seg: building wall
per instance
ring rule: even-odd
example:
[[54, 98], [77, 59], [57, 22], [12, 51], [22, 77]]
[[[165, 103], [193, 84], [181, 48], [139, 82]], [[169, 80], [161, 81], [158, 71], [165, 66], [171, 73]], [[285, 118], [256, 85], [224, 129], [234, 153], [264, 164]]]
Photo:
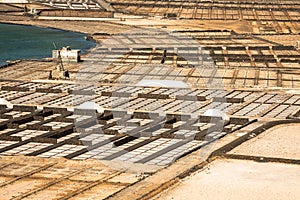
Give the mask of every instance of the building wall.
[[64, 50], [53, 50], [52, 53], [52, 57], [57, 59], [59, 55], [58, 51], [59, 52], [60, 52], [61, 57], [62, 61], [69, 62], [79, 62], [80, 60], [80, 50], [66, 50], [62, 49]]

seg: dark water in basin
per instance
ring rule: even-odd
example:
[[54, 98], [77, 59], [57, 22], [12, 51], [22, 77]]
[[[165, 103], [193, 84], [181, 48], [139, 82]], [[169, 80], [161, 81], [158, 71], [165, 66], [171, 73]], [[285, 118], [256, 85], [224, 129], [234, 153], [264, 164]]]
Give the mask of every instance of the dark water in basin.
[[15, 25], [5, 24], [0, 24], [0, 66], [9, 60], [30, 59], [39, 59], [49, 57], [51, 57], [53, 49], [55, 49], [53, 43], [55, 43], [58, 49], [64, 46], [69, 46], [73, 49], [81, 49], [82, 53], [95, 46], [94, 42], [85, 40], [85, 34], [54, 29], [49, 28], [45, 28], [30, 26]]

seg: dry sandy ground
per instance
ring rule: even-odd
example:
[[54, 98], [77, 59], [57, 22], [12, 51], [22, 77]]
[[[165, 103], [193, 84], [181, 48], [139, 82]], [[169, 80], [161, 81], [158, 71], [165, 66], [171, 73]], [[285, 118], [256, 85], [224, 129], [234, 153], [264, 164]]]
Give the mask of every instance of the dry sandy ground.
[[286, 199], [290, 200], [295, 199], [300, 199], [300, 192], [299, 188], [300, 182], [300, 166], [280, 163], [260, 163], [252, 161], [242, 160], [229, 160], [222, 159], [214, 161], [203, 170], [184, 180], [178, 185], [171, 188], [154, 199], [175, 200], [203, 199], [207, 200], [211, 199], [216, 200], [253, 199], [258, 200], [273, 199]]
[[46, 27], [51, 27], [65, 30], [81, 32], [89, 34], [100, 33], [106, 33], [113, 34], [120, 33], [128, 31], [134, 27], [147, 28], [152, 28], [161, 29], [165, 31], [182, 30], [233, 30], [238, 33], [244, 34], [245, 33], [252, 33], [253, 29], [252, 25], [246, 21], [240, 21], [228, 20], [224, 21], [216, 20], [172, 20], [157, 18], [131, 18], [131, 16], [125, 16], [126, 20], [124, 21], [119, 20], [115, 21], [71, 21], [49, 20], [32, 20], [29, 18], [22, 16], [12, 16], [0, 14], [0, 22], [39, 26]]
[[146, 27], [151, 28], [156, 28], [164, 30], [192, 30], [229, 30], [227, 31], [233, 30], [238, 33], [244, 34], [245, 33], [251, 33], [253, 32], [253, 28], [250, 22], [244, 21], [228, 20], [224, 21], [216, 20], [175, 20], [163, 19], [154, 17], [150, 17], [148, 18], [128, 18], [124, 21], [115, 21], [114, 23], [118, 24], [122, 24], [131, 26]]
[[3, 23], [9, 23], [20, 24], [37, 26], [44, 27], [48, 27], [60, 29], [69, 31], [73, 31], [80, 32], [88, 34], [101, 33], [115, 34], [116, 33], [123, 32], [129, 29], [131, 27], [124, 25], [105, 22], [100, 22], [88, 21], [84, 22], [72, 21], [58, 21], [52, 20], [54, 21], [48, 20], [30, 20], [30, 18], [27, 18], [23, 16], [14, 16], [4, 15], [0, 14], [0, 22]]
[[291, 159], [300, 159], [300, 124], [289, 124], [277, 126], [272, 128], [252, 139], [242, 144], [228, 153], [235, 154], [257, 156], [271, 157]]

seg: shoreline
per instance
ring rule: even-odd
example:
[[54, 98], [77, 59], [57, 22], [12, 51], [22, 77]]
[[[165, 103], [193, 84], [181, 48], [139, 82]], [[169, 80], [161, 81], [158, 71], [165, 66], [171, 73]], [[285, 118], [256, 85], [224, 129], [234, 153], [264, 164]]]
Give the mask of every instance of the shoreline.
[[[50, 28], [62, 30], [67, 31], [76, 32], [80, 33], [94, 35], [92, 34], [101, 32], [102, 28], [105, 26], [109, 27], [110, 25], [113, 28], [107, 31], [103, 31], [110, 34], [115, 33], [122, 31], [121, 27], [125, 28], [131, 27], [131, 25], [121, 24], [105, 21], [84, 21], [84, 22], [84, 23], [77, 23], [82, 21], [74, 20], [68, 21], [70, 20], [47, 20], [33, 19], [29, 17], [23, 16], [19, 16], [17, 17], [21, 17], [19, 19], [15, 19], [16, 16], [14, 16], [4, 15], [0, 13], [0, 17], [6, 17], [6, 19], [0, 19], [0, 23], [7, 24], [12, 24], [30, 26], [34, 26], [44, 28]], [[90, 28], [93, 27], [93, 29]], [[101, 26], [96, 26], [99, 25]]]
[[[32, 27], [39, 28], [47, 30], [57, 30], [59, 31], [73, 33], [78, 34], [82, 34], [83, 36], [83, 40], [85, 40], [87, 42], [91, 42], [94, 44], [89, 48], [85, 49], [84, 52], [81, 53], [81, 56], [85, 56], [89, 54], [99, 43], [99, 41], [95, 40], [90, 34], [83, 32], [81, 32], [77, 30], [73, 30], [63, 29], [51, 26], [43, 25], [36, 25], [33, 23], [29, 24], [25, 23], [21, 23], [24, 21], [19, 21], [16, 23], [15, 23], [12, 21], [4, 21], [0, 20], [0, 26], [1, 24], [6, 25], [12, 25], [28, 27]], [[0, 67], [8, 67], [15, 64], [15, 63], [25, 61], [34, 61], [51, 62], [51, 57], [45, 56], [47, 57], [37, 58], [22, 58], [12, 59], [0, 61]], [[91, 39], [85, 39], [89, 37], [91, 37]], [[84, 49], [80, 48], [81, 51]]]
[[30, 27], [35, 27], [47, 29], [61, 30], [62, 31], [71, 32], [85, 34], [89, 35], [86, 33], [73, 30], [70, 30], [58, 28], [50, 26], [36, 25], [32, 24], [20, 23], [19, 22], [23, 22], [22, 21], [18, 21], [18, 22], [19, 23], [13, 23], [12, 21], [6, 22], [4, 22], [0, 20], [0, 24], [12, 25], [16, 25]]
[[[108, 35], [120, 32], [127, 30], [131, 26], [125, 25], [121, 25], [113, 23], [105, 22], [101, 22], [87, 21], [84, 23], [78, 23], [78, 21], [68, 21], [46, 20], [37, 20], [29, 18], [25, 16], [19, 16], [16, 20], [15, 17], [17, 16], [12, 16], [0, 14], [1, 19], [0, 20], [0, 24], [15, 25], [34, 27], [49, 29], [57, 30], [82, 34], [86, 37], [91, 37], [92, 39], [87, 41], [92, 41], [94, 44], [94, 46], [88, 49], [83, 53], [81, 53], [81, 56], [87, 56], [94, 48], [98, 46], [101, 40], [101, 33]], [[47, 57], [39, 59], [41, 60], [47, 59]], [[22, 61], [27, 59], [16, 59]], [[11, 60], [13, 62], [17, 60]], [[3, 19], [3, 15], [5, 18]]]

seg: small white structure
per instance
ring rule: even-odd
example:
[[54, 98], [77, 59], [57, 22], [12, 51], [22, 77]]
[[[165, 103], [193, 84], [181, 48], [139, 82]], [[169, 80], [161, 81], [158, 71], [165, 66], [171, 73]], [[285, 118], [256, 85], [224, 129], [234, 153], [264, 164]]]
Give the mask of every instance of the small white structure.
[[69, 46], [66, 46], [59, 50], [53, 50], [52, 53], [52, 58], [59, 59], [60, 59], [64, 62], [79, 62], [80, 60], [80, 50], [76, 49], [72, 50]]

